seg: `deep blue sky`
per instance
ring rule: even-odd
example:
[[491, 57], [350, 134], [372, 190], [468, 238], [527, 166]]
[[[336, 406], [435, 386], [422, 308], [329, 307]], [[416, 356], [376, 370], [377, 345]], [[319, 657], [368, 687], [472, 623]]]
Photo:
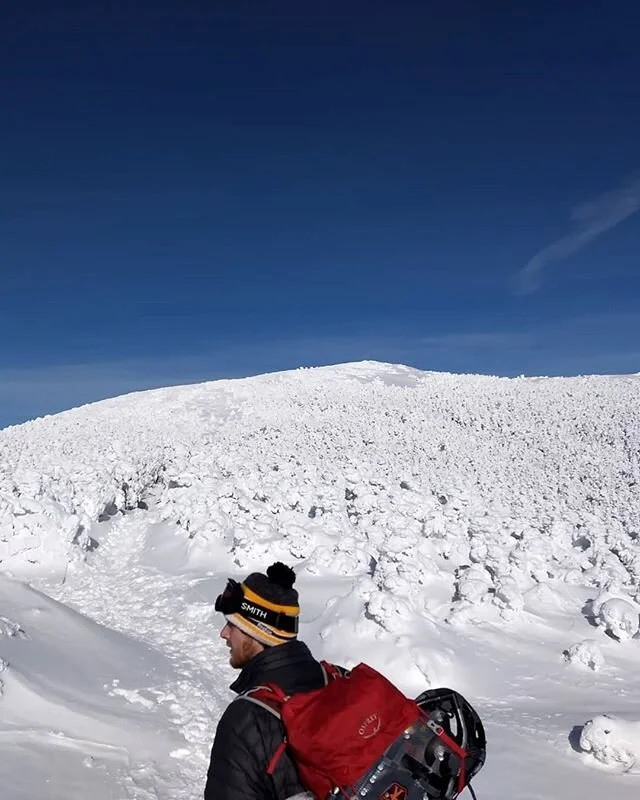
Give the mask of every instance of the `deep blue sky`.
[[47, 2], [2, 4], [0, 48], [0, 426], [132, 389], [366, 358], [400, 362], [427, 369], [506, 374], [563, 374], [640, 371], [640, 60], [638, 3], [597, 2], [372, 0], [311, 3], [231, 0], [224, 2]]

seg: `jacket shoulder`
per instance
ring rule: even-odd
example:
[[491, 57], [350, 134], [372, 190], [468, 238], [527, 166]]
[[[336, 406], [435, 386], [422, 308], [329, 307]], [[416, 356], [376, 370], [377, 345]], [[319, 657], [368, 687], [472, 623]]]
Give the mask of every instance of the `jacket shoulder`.
[[279, 723], [279, 714], [266, 704], [250, 696], [252, 689], [247, 692], [240, 694], [231, 701], [221, 716], [219, 725], [232, 727], [239, 732], [246, 726], [250, 726], [253, 728], [257, 725]]
[[272, 779], [267, 772], [269, 762], [283, 737], [283, 729], [280, 722], [265, 709], [237, 697], [226, 707], [219, 720], [212, 748], [205, 793], [205, 800], [266, 800], [270, 798], [280, 800], [288, 795], [273, 794]]

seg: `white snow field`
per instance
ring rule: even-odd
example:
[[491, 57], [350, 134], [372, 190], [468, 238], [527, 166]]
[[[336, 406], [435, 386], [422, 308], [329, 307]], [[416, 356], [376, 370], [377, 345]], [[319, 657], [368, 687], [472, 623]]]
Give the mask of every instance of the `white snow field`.
[[279, 559], [296, 567], [303, 613], [301, 634], [317, 655], [349, 666], [368, 660], [412, 696], [430, 686], [451, 686], [466, 695], [486, 721], [489, 760], [474, 784], [480, 800], [638, 800], [640, 793], [640, 376], [506, 379], [422, 372], [399, 365], [366, 362], [136, 393], [0, 431], [0, 792], [2, 799], [191, 800], [202, 796], [211, 741], [233, 677], [213, 603], [229, 575], [240, 578]]

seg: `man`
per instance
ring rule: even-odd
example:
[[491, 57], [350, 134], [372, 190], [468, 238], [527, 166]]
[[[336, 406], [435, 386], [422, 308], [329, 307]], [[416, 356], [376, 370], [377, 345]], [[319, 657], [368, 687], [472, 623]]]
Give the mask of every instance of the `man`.
[[[266, 574], [252, 573], [241, 584], [229, 580], [226, 590], [216, 601], [216, 609], [224, 614], [226, 622], [220, 634], [230, 651], [230, 664], [241, 672], [230, 688], [239, 695], [264, 683], [275, 683], [288, 695], [320, 688], [326, 681], [324, 670], [305, 644], [297, 638], [300, 608], [298, 593], [293, 587], [296, 576], [292, 569], [278, 561], [267, 569]], [[284, 739], [284, 729], [279, 719], [268, 709], [248, 700], [237, 698], [226, 708], [216, 730], [203, 800], [283, 800], [303, 791], [295, 767], [285, 752], [278, 761], [272, 776], [267, 772], [270, 762]]]

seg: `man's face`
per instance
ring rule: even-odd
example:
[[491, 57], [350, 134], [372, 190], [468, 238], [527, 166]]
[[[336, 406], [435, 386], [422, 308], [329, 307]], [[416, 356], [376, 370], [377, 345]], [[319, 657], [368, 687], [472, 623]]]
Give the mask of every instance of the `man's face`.
[[221, 631], [220, 636], [225, 640], [230, 651], [230, 664], [233, 668], [240, 669], [246, 665], [251, 659], [264, 649], [264, 646], [233, 625], [227, 622]]

